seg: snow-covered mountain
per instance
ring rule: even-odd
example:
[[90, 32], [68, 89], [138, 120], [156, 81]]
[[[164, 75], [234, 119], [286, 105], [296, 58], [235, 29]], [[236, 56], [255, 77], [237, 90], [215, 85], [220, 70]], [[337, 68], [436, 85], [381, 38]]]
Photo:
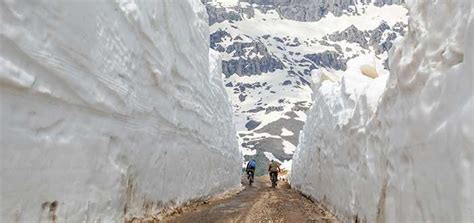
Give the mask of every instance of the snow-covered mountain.
[[232, 110], [223, 85], [218, 54], [209, 53], [209, 29], [205, 7], [197, 0], [183, 0], [137, 1], [120, 0], [116, 1], [0, 1], [0, 110], [1, 114], [0, 175], [0, 222], [127, 222], [134, 217], [151, 217], [165, 207], [179, 205], [194, 199], [204, 198], [240, 185], [242, 155], [239, 151], [235, 128], [232, 122]]
[[246, 156], [256, 156], [258, 161], [265, 162], [273, 157], [288, 164], [298, 142], [299, 133], [306, 119], [305, 111], [311, 106], [312, 96], [311, 82], [313, 82], [311, 73], [324, 73], [323, 78], [337, 81], [345, 71], [357, 70], [357, 74], [347, 77], [361, 81], [388, 74], [387, 54], [394, 41], [406, 32], [407, 11], [400, 1], [385, 0], [369, 1], [336, 0], [330, 1], [308, 0], [293, 1], [283, 0], [202, 0], [206, 5], [211, 27], [211, 48], [219, 52], [223, 56], [222, 67], [226, 88], [233, 103], [234, 115], [241, 146]]
[[[323, 201], [345, 222], [472, 222], [474, 218], [474, 76], [473, 68], [474, 38], [474, 3], [470, 0], [453, 1], [413, 1], [410, 7], [409, 32], [394, 48], [390, 56], [390, 76], [362, 82], [346, 78], [336, 82], [324, 81], [315, 86], [315, 102], [309, 112], [294, 159], [291, 180], [292, 186], [317, 200]], [[345, 76], [357, 74], [352, 71]]]

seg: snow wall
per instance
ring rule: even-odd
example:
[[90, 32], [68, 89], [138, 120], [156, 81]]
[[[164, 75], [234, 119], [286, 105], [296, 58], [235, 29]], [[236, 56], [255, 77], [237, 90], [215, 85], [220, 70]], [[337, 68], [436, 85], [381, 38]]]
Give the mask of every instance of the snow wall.
[[190, 200], [209, 196], [240, 185], [241, 157], [232, 118], [231, 108], [221, 80], [220, 62], [213, 53], [209, 54], [209, 34], [205, 7], [197, 0], [123, 1], [18, 1], [2, 0], [0, 8], [1, 19], [0, 28], [1, 160], [1, 222], [122, 222], [133, 217], [149, 216], [170, 205], [179, 205]]
[[387, 81], [380, 81], [381, 77], [370, 82], [361, 90], [345, 79], [335, 83], [326, 80], [315, 92], [315, 100], [300, 138], [300, 143], [294, 157], [291, 179], [292, 186], [317, 200], [322, 201], [345, 222], [472, 222], [474, 216], [474, 114], [473, 41], [474, 37], [473, 0], [445, 1], [420, 0], [407, 2], [410, 9], [409, 31], [404, 39], [398, 42], [391, 54], [390, 64], [391, 72]]

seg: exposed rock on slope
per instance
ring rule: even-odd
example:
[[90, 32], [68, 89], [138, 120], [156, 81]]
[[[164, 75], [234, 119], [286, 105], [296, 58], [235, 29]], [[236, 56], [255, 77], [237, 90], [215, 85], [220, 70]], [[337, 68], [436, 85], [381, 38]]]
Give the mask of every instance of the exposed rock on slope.
[[360, 9], [356, 8], [357, 2], [365, 4], [373, 3], [375, 5], [380, 7], [386, 5], [399, 4], [404, 3], [404, 0], [374, 0], [376, 1], [366, 0], [357, 1], [351, 0], [295, 0], [291, 1], [287, 0], [246, 0], [250, 3], [256, 3], [266, 9], [271, 8], [275, 8], [283, 18], [299, 21], [311, 22], [312, 21], [318, 21], [330, 13], [334, 14], [336, 16], [340, 16], [344, 14], [358, 14]]
[[220, 65], [215, 54], [209, 55], [209, 31], [205, 8], [197, 1], [160, 0], [156, 1], [85, 1], [1, 1], [0, 44], [1, 144], [0, 148], [1, 222], [121, 222], [133, 216], [149, 216], [168, 205], [178, 205], [189, 200], [214, 194], [239, 185], [241, 158], [232, 121], [232, 111], [222, 83]]

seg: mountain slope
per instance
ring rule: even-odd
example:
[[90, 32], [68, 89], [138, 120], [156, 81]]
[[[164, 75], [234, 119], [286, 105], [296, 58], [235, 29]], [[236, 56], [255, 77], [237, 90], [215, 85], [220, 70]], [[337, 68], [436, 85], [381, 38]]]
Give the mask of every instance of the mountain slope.
[[[246, 156], [256, 156], [260, 162], [265, 162], [269, 159], [275, 158], [283, 162], [290, 160], [298, 142], [299, 133], [306, 119], [305, 111], [312, 105], [312, 73], [322, 72], [326, 78], [338, 81], [346, 71], [357, 70], [357, 74], [346, 78], [364, 82], [378, 75], [383, 76], [388, 72], [387, 53], [396, 39], [405, 33], [407, 10], [396, 1], [365, 1], [354, 3], [350, 1], [290, 1], [268, 0], [255, 1], [203, 0], [207, 8], [211, 30], [211, 48], [219, 52], [223, 58], [222, 70], [225, 77], [225, 85], [233, 103], [234, 117], [239, 135], [241, 146]], [[361, 64], [367, 68], [361, 70]]]

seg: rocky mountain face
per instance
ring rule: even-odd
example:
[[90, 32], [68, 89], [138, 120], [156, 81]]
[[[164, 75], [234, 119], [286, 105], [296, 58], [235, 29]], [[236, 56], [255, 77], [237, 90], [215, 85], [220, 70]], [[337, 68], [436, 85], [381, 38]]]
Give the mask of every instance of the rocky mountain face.
[[355, 0], [248, 0], [249, 3], [259, 5], [266, 10], [270, 9], [274, 9], [284, 18], [293, 20], [306, 22], [317, 21], [321, 19], [328, 14], [331, 13], [336, 16], [340, 16], [344, 14], [348, 14], [355, 15], [359, 14], [359, 11], [350, 7], [359, 3], [364, 4], [368, 4], [372, 3], [377, 6], [381, 7], [385, 5], [400, 4], [404, 3], [404, 0], [377, 0], [373, 1], [369, 0], [363, 0], [359, 1]]
[[209, 24], [211, 25], [225, 21], [240, 21], [243, 19], [242, 14], [249, 18], [253, 17], [255, 13], [255, 9], [265, 12], [275, 9], [282, 18], [305, 22], [312, 22], [320, 20], [330, 13], [336, 16], [347, 15], [359, 15], [365, 12], [361, 12], [353, 6], [360, 4], [372, 4], [379, 7], [382, 7], [386, 5], [400, 5], [405, 3], [405, 0], [338, 0], [240, 0], [240, 2], [252, 5], [252, 7], [243, 7], [239, 4], [232, 7], [233, 11], [229, 11], [222, 7], [215, 7], [215, 5], [208, 3], [219, 3], [219, 0], [200, 0], [206, 5], [209, 16]]
[[305, 111], [311, 106], [311, 86], [313, 72], [329, 72], [340, 78], [363, 64], [368, 64], [376, 68], [377, 72], [382, 76], [388, 69], [387, 54], [396, 39], [405, 33], [407, 12], [403, 5], [403, 0], [277, 0], [201, 0], [206, 6], [211, 27], [210, 47], [222, 55], [222, 70], [227, 91], [232, 100], [235, 113], [234, 117], [239, 135], [240, 143], [247, 158], [256, 157], [258, 161], [265, 162], [269, 159], [275, 158], [285, 163], [289, 163], [298, 141], [299, 133], [306, 119]]

